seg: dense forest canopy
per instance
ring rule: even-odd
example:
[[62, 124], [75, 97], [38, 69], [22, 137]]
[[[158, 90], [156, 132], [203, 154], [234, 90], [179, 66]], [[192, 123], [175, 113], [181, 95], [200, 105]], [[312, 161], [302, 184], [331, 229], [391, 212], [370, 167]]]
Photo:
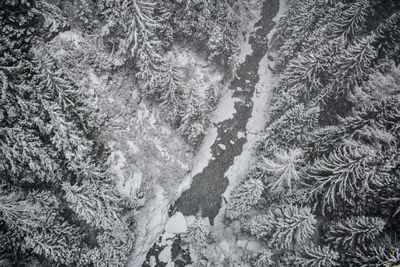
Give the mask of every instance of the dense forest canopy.
[[372, 1], [367, 0], [349, 1], [301, 1], [291, 0], [285, 13], [278, 24], [270, 54], [275, 60], [275, 70], [280, 79], [274, 90], [271, 109], [272, 118], [265, 129], [265, 135], [258, 147], [258, 161], [239, 187], [232, 194], [226, 216], [230, 219], [240, 218], [243, 230], [265, 242], [265, 249], [254, 262], [255, 266], [393, 266], [400, 262], [399, 238], [400, 230], [400, 171], [399, 137], [400, 115], [400, 70], [399, 66], [400, 20], [400, 4], [396, 1]]
[[46, 261], [55, 265], [96, 264], [103, 260], [107, 266], [113, 262], [117, 265], [125, 261], [132, 246], [132, 211], [136, 207], [135, 200], [125, 199], [118, 195], [108, 175], [102, 165], [102, 160], [99, 156], [104, 145], [97, 139], [96, 115], [90, 107], [71, 76], [58, 66], [52, 56], [40, 47], [44, 32], [41, 32], [44, 17], [35, 7], [36, 3], [28, 1], [1, 1], [0, 20], [2, 32], [0, 39], [1, 59], [0, 67], [1, 89], [1, 146], [0, 150], [1, 190], [0, 204], [1, 224], [1, 265], [11, 265]]
[[[170, 56], [173, 46], [189, 47], [217, 66], [225, 75], [225, 82], [234, 77], [239, 53], [238, 40], [254, 13], [257, 1], [243, 0], [70, 0], [66, 1], [0, 0], [0, 266], [42, 265], [67, 266], [125, 266], [135, 240], [135, 226], [140, 196], [127, 197], [116, 190], [114, 177], [105, 166], [109, 150], [102, 134], [103, 127], [117, 127], [113, 107], [96, 107], [80, 84], [78, 72], [89, 66], [100, 72], [127, 77], [135, 92], [124, 92], [127, 99], [136, 93], [162, 110], [164, 119], [195, 151], [200, 145], [218, 101], [217, 85], [210, 86], [201, 98], [194, 84], [184, 80], [182, 67]], [[241, 223], [238, 230], [261, 242], [262, 246], [257, 256], [236, 266], [394, 266], [400, 262], [400, 2], [393, 0], [287, 0], [287, 8], [277, 24], [275, 33], [268, 47], [273, 70], [279, 81], [275, 87], [271, 107], [271, 118], [257, 147], [257, 158], [239, 186], [233, 190], [226, 207], [226, 225]], [[218, 255], [207, 247], [210, 231], [201, 218], [197, 218], [183, 239], [192, 245], [193, 251], [218, 266]], [[78, 31], [85, 41], [78, 45], [83, 49], [57, 58], [51, 42], [60, 32]]]
[[[218, 96], [214, 87], [208, 88], [205, 98], [199, 98], [194, 85], [182, 80], [182, 68], [172, 60], [169, 52], [173, 44], [189, 46], [203, 54], [229, 76], [235, 67], [238, 50], [236, 40], [253, 11], [247, 1], [180, 1], [133, 0], [102, 1], [86, 0], [56, 1], [5, 0], [0, 2], [0, 22], [1, 26], [0, 45], [0, 174], [0, 265], [44, 264], [74, 266], [121, 266], [125, 264], [131, 251], [134, 240], [136, 210], [139, 204], [136, 198], [128, 198], [116, 190], [114, 179], [104, 166], [108, 153], [107, 143], [102, 136], [102, 127], [115, 127], [113, 107], [101, 108], [111, 113], [99, 112], [99, 107], [94, 106], [78, 79], [78, 72], [90, 66], [100, 72], [121, 73], [130, 78], [141, 97], [159, 105], [165, 114], [165, 118], [185, 139], [194, 149], [200, 144], [209, 121], [209, 115], [215, 107]], [[54, 57], [56, 51], [51, 42], [60, 32], [77, 31], [85, 38], [80, 50], [64, 57]]]

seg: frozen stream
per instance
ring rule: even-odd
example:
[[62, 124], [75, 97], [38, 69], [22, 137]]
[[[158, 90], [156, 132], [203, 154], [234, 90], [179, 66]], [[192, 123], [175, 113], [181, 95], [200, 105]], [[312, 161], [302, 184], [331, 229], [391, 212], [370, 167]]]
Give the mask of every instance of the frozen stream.
[[200, 211], [203, 217], [208, 217], [212, 225], [214, 223], [214, 219], [219, 212], [222, 201], [222, 195], [225, 191], [229, 183], [225, 174], [230, 167], [234, 163], [234, 158], [242, 153], [243, 146], [247, 141], [247, 135], [246, 126], [252, 115], [253, 105], [252, 99], [256, 86], [260, 79], [258, 74], [259, 64], [268, 50], [268, 45], [267, 34], [270, 32], [274, 25], [273, 19], [276, 15], [279, 9], [279, 0], [273, 0], [264, 2], [260, 20], [254, 25], [259, 28], [250, 36], [249, 42], [253, 51], [252, 55], [247, 55], [244, 63], [239, 66], [236, 77], [231, 83], [229, 88], [233, 91], [233, 96], [239, 99], [234, 106], [235, 112], [232, 118], [222, 121], [217, 124], [217, 137], [215, 142], [211, 147], [212, 158], [202, 172], [194, 176], [190, 188], [182, 193], [181, 197], [177, 200], [172, 208], [172, 213], [178, 211], [182, 213], [186, 216], [195, 215]]
[[[247, 53], [237, 71], [237, 76], [230, 84], [228, 94], [220, 100], [214, 120], [214, 127], [210, 127], [200, 150], [196, 156], [193, 169], [191, 172], [177, 188], [177, 194], [175, 203], [169, 203], [175, 199], [167, 198], [161, 187], [154, 192], [154, 196], [145, 207], [144, 217], [138, 221], [138, 228], [139, 232], [129, 266], [175, 266], [185, 266], [184, 262], [190, 261], [190, 256], [181, 254], [179, 233], [164, 231], [168, 221], [167, 209], [170, 217], [177, 212], [186, 216], [195, 215], [200, 211], [203, 217], [208, 217], [211, 223], [216, 219], [216, 224], [220, 225], [219, 221], [222, 213], [223, 195], [228, 198], [229, 192], [238, 182], [240, 173], [244, 173], [251, 157], [251, 150], [254, 146], [257, 139], [255, 135], [262, 130], [267, 119], [270, 97], [272, 92], [273, 82], [272, 74], [268, 69], [269, 60], [267, 59], [268, 45], [268, 40], [272, 35], [278, 11], [280, 7], [279, 0], [264, 1], [259, 21], [255, 24], [256, 30], [251, 33], [248, 39], [248, 46], [253, 52]], [[281, 5], [285, 0], [281, 0]], [[165, 258], [169, 258], [168, 263]]]

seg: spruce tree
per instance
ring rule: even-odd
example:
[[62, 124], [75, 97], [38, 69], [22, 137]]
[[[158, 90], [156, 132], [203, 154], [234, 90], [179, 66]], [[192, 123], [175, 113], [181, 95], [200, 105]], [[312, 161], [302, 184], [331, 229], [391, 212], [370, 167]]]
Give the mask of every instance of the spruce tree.
[[391, 266], [397, 266], [400, 262], [400, 249], [393, 246], [378, 246], [372, 245], [365, 250], [359, 249], [349, 254], [349, 261], [352, 266], [370, 267]]
[[157, 85], [157, 90], [159, 91], [161, 104], [160, 105], [164, 110], [167, 120], [174, 122], [175, 119], [179, 113], [180, 109], [183, 104], [183, 97], [184, 91], [186, 87], [182, 79], [183, 78], [182, 69], [178, 66], [176, 66], [172, 60], [172, 58], [167, 58], [169, 59], [164, 60], [162, 71], [160, 74], [159, 79]]
[[355, 205], [353, 198], [357, 195], [357, 191], [362, 184], [364, 179], [367, 179], [366, 167], [371, 158], [374, 153], [372, 148], [368, 147], [342, 146], [333, 151], [329, 156], [324, 156], [320, 159], [316, 160], [312, 166], [311, 165], [308, 171], [308, 175], [312, 183], [311, 194], [319, 195], [321, 198], [320, 203], [322, 204], [322, 208], [325, 209], [327, 204], [331, 208], [339, 204], [337, 200], [337, 195], [344, 201], [351, 205]]
[[376, 30], [376, 41], [374, 44], [378, 50], [378, 54], [382, 56], [386, 56], [395, 61], [397, 65], [400, 61], [400, 49], [397, 44], [399, 43], [400, 39], [400, 30], [398, 26], [400, 23], [400, 12], [398, 10], [394, 13], [383, 22], [379, 24]]
[[184, 237], [187, 242], [188, 242], [196, 248], [199, 249], [205, 246], [207, 241], [208, 236], [210, 232], [208, 225], [206, 225], [204, 221], [201, 217], [197, 217], [189, 226], [188, 230]]
[[298, 266], [322, 267], [339, 266], [339, 253], [332, 250], [328, 247], [320, 247], [314, 246], [316, 247], [306, 247], [300, 250], [293, 259], [294, 265]]
[[111, 189], [104, 186], [101, 187], [86, 181], [80, 185], [71, 185], [67, 183], [62, 183], [62, 188], [65, 193], [65, 199], [71, 209], [76, 213], [78, 218], [85, 221], [88, 224], [94, 227], [109, 230], [122, 225], [121, 220], [119, 216], [118, 197]]
[[239, 217], [244, 213], [249, 211], [253, 206], [257, 204], [261, 197], [264, 190], [263, 184], [260, 180], [256, 179], [248, 179], [239, 185], [231, 194], [227, 205], [226, 212], [226, 216], [231, 219], [235, 219]]
[[295, 245], [302, 245], [309, 241], [309, 240], [314, 233], [316, 221], [315, 216], [311, 213], [311, 209], [306, 207], [301, 208], [297, 206], [288, 205], [270, 209], [267, 214], [258, 216], [251, 219], [247, 226], [251, 233], [251, 234], [264, 239], [273, 247], [278, 248], [289, 248]]
[[272, 175], [272, 177], [267, 177], [267, 185], [270, 190], [277, 193], [282, 192], [287, 189], [291, 192], [293, 187], [300, 182], [301, 178], [299, 175], [298, 165], [302, 160], [302, 151], [298, 149], [295, 149], [287, 151], [277, 151], [274, 156], [275, 156], [275, 160], [270, 160], [264, 157], [263, 168], [267, 173]]
[[318, 124], [319, 114], [320, 112], [319, 107], [306, 108], [303, 104], [299, 104], [290, 109], [282, 116], [278, 119], [275, 120], [266, 127], [263, 145], [265, 152], [268, 156], [273, 155], [273, 151], [277, 149], [293, 149], [293, 147], [298, 147], [309, 138], [309, 133], [313, 131]]
[[271, 250], [267, 249], [263, 249], [258, 255], [254, 263], [254, 266], [257, 267], [262, 267], [273, 266], [274, 262], [272, 259], [273, 254]]
[[[78, 247], [82, 241], [80, 230], [65, 221], [62, 221], [58, 210], [61, 206], [57, 198], [48, 193], [43, 192], [34, 194], [27, 197], [19, 193], [1, 191], [2, 195], [0, 198], [0, 212], [2, 221], [5, 225], [5, 232], [3, 236], [5, 244], [10, 246], [3, 248], [7, 251], [13, 253], [14, 257], [20, 253], [27, 255], [39, 255], [44, 257], [51, 262], [55, 264], [71, 264], [79, 258], [79, 252]], [[16, 260], [11, 258], [9, 260]]]
[[347, 43], [354, 39], [357, 35], [361, 34], [366, 27], [368, 16], [371, 11], [370, 0], [359, 0], [354, 3], [345, 5], [341, 5], [342, 12], [341, 12], [340, 16], [334, 23], [333, 37], [339, 37], [343, 39]]
[[145, 42], [154, 42], [153, 38], [155, 33], [155, 30], [160, 26], [154, 17], [154, 10], [156, 3], [148, 0], [142, 1], [130, 1], [123, 0], [119, 1], [104, 1], [105, 8], [102, 15], [106, 17], [106, 23], [102, 28], [101, 35], [105, 42], [110, 48], [111, 52], [123, 60], [136, 58], [139, 50]]
[[179, 129], [189, 144], [196, 148], [199, 146], [206, 132], [207, 121], [206, 106], [203, 100], [196, 90], [195, 85], [190, 84], [184, 89], [186, 89], [183, 95], [183, 102], [182, 107], [180, 111], [181, 120]]
[[346, 249], [358, 248], [359, 247], [364, 248], [372, 241], [380, 235], [383, 231], [386, 223], [382, 218], [361, 216], [359, 217], [353, 217], [341, 220], [332, 225], [329, 229], [326, 240], [331, 243], [337, 248]]
[[354, 83], [363, 78], [370, 73], [371, 69], [374, 64], [374, 62], [377, 58], [377, 52], [373, 45], [376, 39], [376, 34], [371, 34], [361, 38], [355, 42], [345, 50], [345, 52], [339, 60], [339, 68], [343, 71], [338, 78], [345, 78], [350, 80], [349, 82]]

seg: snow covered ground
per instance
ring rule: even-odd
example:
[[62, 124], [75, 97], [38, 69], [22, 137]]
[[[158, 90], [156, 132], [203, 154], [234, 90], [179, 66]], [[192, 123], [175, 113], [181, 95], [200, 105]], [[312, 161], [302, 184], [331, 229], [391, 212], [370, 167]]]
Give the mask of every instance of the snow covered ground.
[[206, 98], [206, 92], [210, 87], [214, 87], [216, 90], [216, 94], [220, 93], [219, 90], [222, 85], [223, 77], [222, 73], [218, 70], [216, 65], [208, 62], [205, 58], [199, 55], [191, 50], [190, 49], [178, 46], [174, 46], [170, 53], [170, 57], [173, 59], [173, 63], [181, 68], [183, 76], [182, 78], [186, 83], [195, 85], [196, 91], [200, 97]]

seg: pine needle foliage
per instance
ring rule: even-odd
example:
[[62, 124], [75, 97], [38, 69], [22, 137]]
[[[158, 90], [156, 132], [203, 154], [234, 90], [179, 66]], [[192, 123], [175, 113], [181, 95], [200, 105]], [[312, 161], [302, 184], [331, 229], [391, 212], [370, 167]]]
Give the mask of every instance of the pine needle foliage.
[[322, 267], [339, 266], [339, 253], [332, 250], [328, 247], [324, 246], [325, 247], [306, 247], [296, 254], [294, 261], [295, 266], [302, 266], [307, 267], [305, 266], [316, 267]]
[[257, 216], [251, 219], [247, 226], [251, 234], [268, 241], [271, 246], [277, 248], [289, 248], [295, 245], [302, 245], [309, 241], [313, 234], [314, 234], [316, 221], [315, 216], [311, 213], [311, 209], [306, 207], [299, 207], [292, 205], [285, 205], [269, 210], [267, 214]]
[[273, 192], [281, 192], [287, 188], [291, 193], [293, 187], [298, 183], [299, 183], [301, 179], [297, 165], [302, 162], [302, 158], [303, 152], [297, 148], [293, 150], [285, 151], [278, 151], [274, 154], [275, 159], [271, 160], [264, 158], [262, 168], [269, 174], [273, 176], [266, 179], [272, 181], [267, 181], [268, 185], [266, 186]]
[[353, 217], [341, 220], [331, 226], [327, 235], [327, 241], [333, 244], [337, 248], [363, 247], [364, 248], [372, 241], [380, 235], [381, 235], [385, 227], [386, 223], [383, 219], [374, 217], [359, 216], [361, 217]]
[[261, 198], [264, 188], [263, 184], [260, 180], [256, 179], [248, 179], [238, 186], [231, 194], [226, 210], [226, 216], [231, 219], [235, 219], [251, 209], [255, 205], [256, 205]]

